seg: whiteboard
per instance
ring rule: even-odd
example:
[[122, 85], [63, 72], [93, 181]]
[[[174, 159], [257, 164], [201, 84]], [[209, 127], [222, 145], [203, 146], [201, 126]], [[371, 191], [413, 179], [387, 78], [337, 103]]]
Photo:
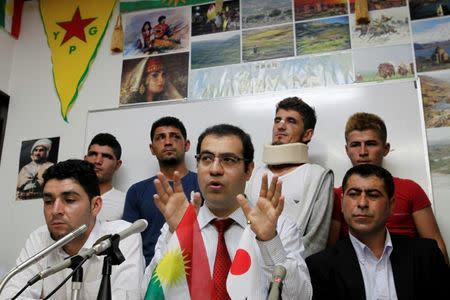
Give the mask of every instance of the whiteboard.
[[414, 80], [377, 83], [305, 89], [230, 98], [196, 101], [179, 101], [152, 103], [88, 112], [85, 143], [85, 149], [94, 135], [100, 132], [108, 132], [116, 136], [123, 149], [122, 159], [124, 163], [114, 178], [116, 188], [126, 191], [131, 184], [154, 175], [159, 169], [158, 163], [149, 150], [151, 124], [161, 117], [169, 115], [179, 118], [185, 125], [192, 149], [186, 154], [187, 166], [192, 170], [196, 170], [195, 151], [198, 136], [206, 127], [220, 123], [229, 123], [241, 127], [251, 135], [255, 150], [255, 166], [261, 165], [263, 145], [271, 142], [271, 133], [276, 103], [286, 97], [297, 96], [315, 108], [318, 120], [313, 138], [309, 145], [310, 160], [333, 170], [335, 174], [335, 186], [340, 186], [343, 175], [351, 164], [345, 152], [344, 126], [349, 116], [358, 111], [375, 113], [385, 120], [388, 131], [388, 140], [391, 144], [391, 152], [385, 159], [384, 166], [396, 176], [410, 178], [419, 183], [431, 198], [431, 187], [421, 99]]

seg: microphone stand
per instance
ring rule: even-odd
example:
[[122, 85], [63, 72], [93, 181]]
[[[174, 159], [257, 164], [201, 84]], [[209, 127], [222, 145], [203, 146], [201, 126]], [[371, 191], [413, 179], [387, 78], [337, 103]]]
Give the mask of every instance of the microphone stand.
[[96, 243], [100, 242], [105, 239], [109, 239], [111, 242], [111, 247], [98, 254], [101, 255], [106, 255], [104, 259], [102, 271], [102, 279], [101, 283], [97, 297], [97, 300], [112, 300], [111, 285], [111, 281], [112, 265], [120, 265], [125, 259], [119, 248], [120, 236], [121, 235], [115, 234], [111, 236], [106, 236], [102, 239], [98, 240]]
[[79, 263], [80, 266], [78, 268], [76, 267], [72, 267], [72, 268], [74, 272], [72, 275], [72, 285], [71, 300], [78, 300], [79, 296], [79, 293], [82, 286], [83, 278], [83, 268], [81, 264], [82, 260]]

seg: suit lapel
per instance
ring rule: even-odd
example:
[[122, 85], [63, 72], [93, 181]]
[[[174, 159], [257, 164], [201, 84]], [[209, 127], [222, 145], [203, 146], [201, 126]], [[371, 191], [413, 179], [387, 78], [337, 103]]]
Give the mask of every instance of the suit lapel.
[[413, 263], [412, 259], [411, 250], [409, 247], [404, 247], [402, 240], [399, 236], [391, 233], [391, 238], [393, 246], [393, 250], [390, 257], [397, 297], [399, 299], [412, 299], [413, 283], [412, 277], [413, 275]]
[[350, 299], [365, 299], [365, 291], [364, 282], [362, 274], [357, 257], [356, 253], [350, 240], [348, 236], [342, 240], [338, 242], [336, 246], [338, 251], [337, 254], [337, 262], [338, 267], [337, 269], [340, 274], [337, 278], [341, 278], [345, 287], [344, 287], [349, 293]]

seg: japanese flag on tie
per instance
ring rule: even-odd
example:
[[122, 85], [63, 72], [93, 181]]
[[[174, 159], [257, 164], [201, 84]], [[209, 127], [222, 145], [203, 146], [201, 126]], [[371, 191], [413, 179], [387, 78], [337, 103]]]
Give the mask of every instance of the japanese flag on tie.
[[227, 290], [231, 299], [236, 300], [247, 299], [256, 283], [255, 281], [257, 265], [258, 264], [254, 248], [255, 244], [254, 239], [255, 239], [255, 235], [248, 225], [242, 235], [231, 266], [227, 279]]

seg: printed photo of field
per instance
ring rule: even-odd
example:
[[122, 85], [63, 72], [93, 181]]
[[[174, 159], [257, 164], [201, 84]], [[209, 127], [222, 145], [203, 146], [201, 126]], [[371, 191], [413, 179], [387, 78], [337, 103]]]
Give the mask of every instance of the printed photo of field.
[[446, 127], [450, 127], [450, 72], [446, 70], [446, 71], [426, 73], [422, 73], [420, 76], [421, 89], [424, 113], [426, 128]]
[[408, 10], [405, 6], [398, 8], [369, 11], [370, 24], [366, 24], [356, 25], [355, 14], [350, 15], [349, 21], [351, 28], [352, 44], [352, 48], [368, 47], [380, 45], [384, 46], [410, 43], [411, 37], [409, 26]]
[[384, 47], [378, 47], [355, 49], [353, 52], [353, 56], [356, 74], [355, 81], [358, 82], [365, 82], [390, 80], [410, 78], [414, 77], [414, 68], [412, 50], [409, 44]]
[[286, 25], [276, 26], [270, 28], [247, 30], [242, 32], [242, 60], [245, 62], [293, 56], [294, 52], [293, 29], [291, 24]]
[[[427, 129], [427, 137], [429, 157], [431, 173], [434, 175], [436, 173], [440, 174], [444, 174], [450, 177], [450, 127], [443, 128], [437, 128]], [[449, 185], [447, 180], [447, 188], [449, 188]]]
[[413, 38], [416, 62], [417, 70], [419, 72], [425, 72], [437, 70], [450, 69], [450, 17], [445, 17], [413, 22], [412, 23]]
[[339, 17], [329, 18], [306, 22], [298, 23], [295, 25], [296, 31], [297, 55], [329, 52], [348, 49], [350, 48], [350, 36], [348, 18], [347, 16], [341, 16]]
[[258, 27], [263, 26], [280, 24], [290, 22], [292, 22], [292, 4], [291, 0], [247, 0], [241, 1], [242, 9], [242, 27], [245, 29]]
[[450, 0], [409, 0], [409, 6], [411, 19], [414, 20], [428, 18], [438, 17], [450, 14]]
[[316, 18], [335, 16], [347, 14], [347, 0], [294, 0], [295, 12], [295, 20], [298, 21], [311, 19]]
[[218, 33], [219, 34], [204, 35], [192, 38], [191, 49], [191, 69], [195, 69], [232, 64], [240, 63], [240, 35], [239, 31], [232, 31], [234, 32]]
[[[368, 7], [369, 11], [376, 10], [391, 8], [395, 7], [406, 6], [406, 0], [368, 0]], [[350, 8], [351, 14], [355, 12], [354, 6], [355, 8], [355, 0], [350, 0]]]
[[215, 3], [211, 3], [209, 4], [192, 6], [192, 36], [195, 36], [205, 34], [223, 32], [228, 31], [239, 30], [240, 28], [239, 0], [234, 0], [230, 1], [224, 1], [221, 11], [217, 11]]

